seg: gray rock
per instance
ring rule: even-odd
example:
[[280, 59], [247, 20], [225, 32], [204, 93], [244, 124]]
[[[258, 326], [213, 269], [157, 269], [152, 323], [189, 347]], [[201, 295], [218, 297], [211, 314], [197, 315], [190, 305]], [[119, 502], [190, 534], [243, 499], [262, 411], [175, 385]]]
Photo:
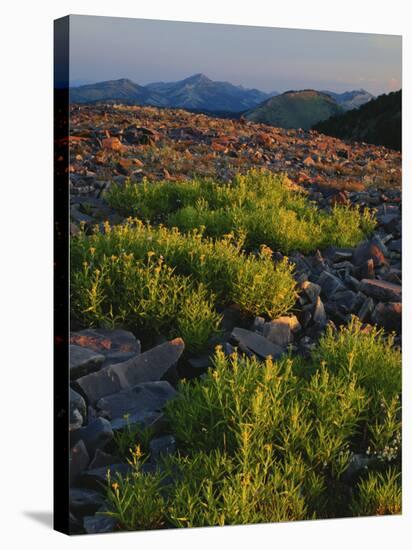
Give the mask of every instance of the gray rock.
[[354, 454], [351, 459], [347, 468], [343, 475], [343, 479], [348, 482], [351, 481], [364, 471], [367, 470], [369, 465], [373, 460], [372, 458], [365, 455], [358, 454]]
[[104, 355], [95, 352], [86, 348], [71, 344], [69, 347], [69, 355], [70, 359], [69, 363], [70, 367], [70, 377], [72, 380], [88, 374], [97, 370], [98, 370], [105, 359]]
[[131, 358], [140, 353], [141, 349], [140, 341], [130, 332], [122, 329], [87, 329], [77, 332], [71, 333], [70, 342], [73, 344], [90, 349], [105, 356], [105, 364], [121, 362]]
[[152, 439], [149, 446], [151, 455], [153, 460], [158, 460], [162, 456], [172, 454], [176, 452], [176, 441], [173, 435], [166, 435], [165, 436], [159, 437]]
[[354, 291], [348, 290], [344, 290], [346, 291], [337, 292], [332, 296], [331, 301], [340, 311], [344, 313], [348, 313], [353, 312], [355, 308], [357, 303], [357, 295]]
[[289, 317], [285, 316], [266, 323], [264, 324], [263, 331], [263, 336], [273, 343], [281, 347], [285, 347], [293, 341], [293, 332], [295, 332], [301, 328], [300, 324], [296, 316]]
[[93, 516], [85, 516], [83, 520], [84, 531], [88, 534], [109, 533], [115, 531], [117, 523], [115, 519], [111, 517], [107, 516], [103, 514], [97, 514]]
[[117, 463], [115, 464], [111, 464], [103, 467], [85, 470], [82, 472], [81, 476], [78, 480], [78, 484], [83, 488], [87, 488], [99, 491], [104, 493], [106, 491], [108, 475], [109, 473], [111, 480], [115, 480], [118, 475], [125, 477], [134, 471], [128, 463]]
[[310, 302], [315, 303], [321, 291], [321, 286], [315, 283], [309, 281], [305, 281], [307, 282], [302, 283], [301, 287], [303, 291], [306, 295], [310, 301]]
[[399, 240], [392, 240], [389, 245], [389, 250], [393, 252], [402, 253], [402, 239], [397, 239]]
[[108, 453], [103, 451], [100, 449], [96, 449], [93, 459], [89, 464], [89, 468], [92, 469], [103, 467], [110, 465], [119, 461], [118, 457], [116, 457]]
[[387, 249], [380, 239], [375, 237], [371, 240], [360, 243], [354, 251], [352, 259], [352, 263], [356, 266], [360, 266], [366, 262], [370, 259], [372, 259], [375, 267], [377, 267], [385, 263], [385, 253], [387, 253]]
[[113, 439], [113, 431], [110, 422], [104, 418], [99, 417], [90, 424], [75, 431], [70, 433], [71, 446], [75, 445], [80, 440], [82, 440], [86, 446], [89, 456], [93, 457], [97, 449], [103, 449], [107, 444], [107, 443]]
[[368, 278], [370, 279], [374, 279], [375, 277], [375, 267], [374, 260], [370, 259], [360, 265], [356, 270], [355, 274], [358, 279]]
[[375, 279], [362, 279], [360, 286], [360, 291], [366, 295], [374, 298], [379, 301], [386, 302], [402, 302], [402, 287], [399, 285], [384, 281]]
[[73, 412], [71, 409], [70, 414], [69, 430], [70, 432], [80, 429], [83, 424], [83, 418], [78, 409], [74, 409]]
[[385, 215], [378, 216], [378, 220], [379, 224], [389, 230], [393, 227], [393, 224], [397, 222], [399, 218], [399, 214], [383, 214]]
[[87, 415], [86, 410], [86, 405], [85, 401], [82, 396], [70, 388], [69, 400], [70, 404], [69, 411], [69, 430], [71, 431], [77, 429], [81, 427]]
[[331, 273], [327, 272], [328, 271], [323, 271], [319, 277], [318, 282], [321, 287], [321, 295], [327, 299], [331, 297], [333, 294], [339, 290], [345, 290], [345, 287], [342, 281], [337, 277]]
[[373, 323], [383, 327], [388, 331], [395, 331], [400, 333], [401, 329], [402, 317], [402, 304], [400, 303], [388, 302], [384, 303], [380, 302], [376, 306], [372, 314], [371, 321]]
[[283, 353], [283, 349], [279, 346], [271, 342], [262, 336], [256, 333], [239, 327], [235, 327], [232, 332], [232, 338], [241, 346], [252, 351], [261, 357], [265, 358], [270, 356], [275, 359], [280, 357]]
[[102, 368], [99, 372], [94, 373], [78, 379], [77, 383], [90, 402], [94, 403], [101, 398], [132, 387], [143, 382], [156, 381], [160, 380], [176, 363], [180, 357], [184, 349], [184, 343], [182, 339], [178, 338], [160, 345], [125, 362]]
[[75, 446], [71, 449], [69, 459], [69, 471], [70, 485], [72, 485], [87, 467], [90, 461], [90, 459], [84, 442], [80, 440]]
[[71, 488], [69, 492], [69, 506], [72, 511], [81, 515], [92, 514], [98, 510], [102, 505], [104, 501], [104, 497], [96, 491], [89, 489]]
[[160, 411], [167, 402], [175, 397], [177, 392], [167, 381], [156, 381], [139, 384], [130, 389], [108, 396], [101, 398], [96, 405], [97, 409], [104, 412], [109, 415], [111, 419], [122, 418], [126, 415], [131, 415], [145, 411], [155, 412]]
[[374, 309], [375, 304], [372, 298], [366, 298], [358, 313], [358, 318], [363, 322], [368, 322]]
[[262, 317], [258, 316], [257, 318], [256, 316], [251, 327], [251, 330], [255, 332], [262, 333], [263, 333], [263, 328], [265, 323], [265, 319]]
[[193, 370], [196, 371], [203, 371], [210, 367], [211, 365], [211, 359], [209, 355], [203, 355], [196, 357], [192, 357], [188, 359], [188, 363]]
[[320, 326], [325, 326], [327, 322], [327, 318], [324, 306], [322, 301], [319, 295], [316, 301], [315, 308], [312, 317], [314, 322]]
[[345, 274], [344, 281], [345, 285], [356, 292], [359, 290], [360, 282], [359, 280], [349, 274]]

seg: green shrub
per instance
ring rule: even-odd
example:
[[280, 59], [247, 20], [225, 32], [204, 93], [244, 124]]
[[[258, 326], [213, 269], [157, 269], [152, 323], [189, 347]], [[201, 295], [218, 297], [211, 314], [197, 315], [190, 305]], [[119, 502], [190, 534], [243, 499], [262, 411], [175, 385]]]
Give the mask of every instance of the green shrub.
[[158, 529], [163, 527], [165, 523], [164, 513], [165, 501], [161, 493], [161, 488], [165, 476], [159, 472], [148, 475], [142, 469], [144, 462], [139, 446], [133, 450], [129, 463], [133, 472], [124, 478], [118, 474], [112, 479], [108, 471], [108, 485], [110, 489], [107, 494], [107, 502], [109, 509], [104, 515], [115, 518], [121, 528], [127, 530], [139, 530]]
[[201, 232], [195, 231], [183, 236], [177, 229], [170, 230], [164, 227], [153, 228], [135, 220], [129, 220], [124, 226], [111, 227], [106, 224], [104, 233], [97, 232], [89, 236], [83, 233], [71, 240], [71, 283], [73, 316], [81, 323], [114, 326], [119, 324], [133, 328], [182, 336], [191, 349], [200, 349], [217, 327], [220, 317], [214, 308], [215, 303], [221, 306], [237, 303], [245, 314], [262, 315], [273, 318], [286, 312], [294, 305], [296, 299], [295, 284], [292, 274], [292, 267], [285, 260], [274, 265], [270, 250], [264, 247], [258, 255], [247, 255], [242, 249], [243, 241], [230, 235], [218, 240], [204, 239]]
[[162, 222], [171, 227], [175, 226], [185, 232], [202, 228], [207, 236], [220, 237], [230, 232], [240, 232], [246, 236], [245, 244], [250, 250], [263, 244], [286, 253], [298, 249], [302, 252], [308, 252], [331, 245], [342, 246], [354, 246], [374, 229], [375, 224], [374, 217], [368, 209], [361, 213], [357, 207], [337, 206], [328, 214], [317, 209], [302, 193], [293, 189], [287, 177], [266, 171], [253, 170], [244, 175], [238, 175], [229, 184], [217, 183], [209, 179], [195, 179], [188, 182], [134, 183], [128, 182], [123, 186], [112, 186], [107, 196], [107, 201], [125, 215], [132, 215], [151, 222]]
[[383, 428], [379, 431], [371, 420], [375, 394], [381, 375], [376, 368], [376, 357], [399, 369], [400, 359], [391, 339], [385, 341], [380, 333], [374, 333], [374, 337], [360, 332], [359, 325], [355, 321], [339, 333], [328, 332], [317, 350], [307, 362], [285, 358], [275, 362], [269, 359], [263, 362], [234, 355], [227, 357], [217, 348], [213, 365], [204, 379], [181, 383], [178, 397], [167, 405], [166, 414], [180, 451], [164, 460], [164, 468], [173, 480], [166, 492], [163, 511], [168, 524], [181, 527], [239, 524], [380, 513], [396, 513], [400, 508], [400, 488], [397, 475], [387, 466], [388, 458], [382, 455], [368, 478], [361, 481], [358, 488], [352, 486], [345, 476], [353, 454], [364, 453], [381, 435], [383, 443], [396, 426], [397, 407], [391, 402], [382, 413], [378, 423]]
[[376, 472], [370, 472], [367, 478], [360, 481], [358, 487], [358, 493], [354, 497], [351, 506], [351, 510], [354, 516], [396, 515], [401, 513], [402, 507], [402, 498], [401, 475], [399, 470], [394, 468], [389, 468], [386, 472], [382, 473]]
[[354, 372], [359, 378], [360, 384], [366, 389], [371, 400], [370, 410], [372, 414], [371, 419], [376, 418], [381, 408], [382, 399], [389, 402], [401, 392], [402, 375], [401, 370], [401, 353], [399, 349], [394, 347], [394, 335], [384, 335], [382, 330], [371, 326], [366, 330], [362, 329], [362, 325], [356, 317], [353, 317], [348, 327], [341, 327], [337, 334], [334, 336], [330, 327], [321, 339], [313, 355], [314, 361], [327, 363], [329, 370], [336, 372], [342, 370]]
[[114, 327], [123, 326], [138, 333], [142, 331], [156, 334], [167, 333], [169, 337], [181, 336], [191, 350], [201, 349], [205, 345], [212, 334], [217, 331], [221, 318], [214, 308], [214, 297], [202, 283], [195, 283], [188, 277], [175, 274], [173, 269], [166, 265], [162, 258], [154, 259], [154, 253], [149, 253], [145, 262], [135, 258], [133, 253], [122, 252], [118, 255], [99, 255], [96, 249], [91, 248], [83, 261], [83, 268], [74, 267], [71, 278], [73, 316], [84, 324]]

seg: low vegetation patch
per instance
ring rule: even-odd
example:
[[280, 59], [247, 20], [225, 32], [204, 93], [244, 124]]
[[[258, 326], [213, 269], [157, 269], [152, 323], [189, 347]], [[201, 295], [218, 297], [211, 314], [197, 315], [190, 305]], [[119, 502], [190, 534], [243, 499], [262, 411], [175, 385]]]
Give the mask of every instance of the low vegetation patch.
[[355, 245], [374, 229], [375, 223], [372, 213], [366, 210], [361, 213], [359, 209], [346, 206], [335, 206], [329, 214], [319, 210], [300, 192], [291, 187], [291, 183], [285, 175], [277, 175], [267, 171], [252, 170], [245, 175], [238, 175], [229, 184], [218, 183], [211, 179], [198, 178], [187, 182], [166, 182], [151, 183], [144, 181], [140, 183], [127, 182], [122, 186], [112, 186], [106, 197], [109, 203], [126, 216], [130, 215], [155, 223], [161, 222], [170, 227], [177, 227], [184, 232], [202, 228], [206, 236], [219, 237], [231, 232], [244, 235], [246, 248], [253, 249], [263, 244], [286, 253], [295, 250], [309, 252], [331, 245], [346, 247]]
[[83, 233], [71, 241], [71, 272], [72, 310], [75, 321], [84, 325], [125, 326], [136, 332], [161, 333], [171, 337], [177, 334], [183, 337], [189, 349], [200, 349], [218, 328], [220, 317], [216, 309], [232, 303], [237, 304], [245, 315], [262, 315], [273, 318], [286, 312], [293, 306], [296, 299], [295, 284], [292, 274], [292, 267], [286, 260], [274, 264], [271, 250], [262, 246], [258, 254], [245, 254], [242, 238], [229, 234], [220, 239], [205, 238], [202, 231], [193, 230], [183, 235], [177, 228], [152, 227], [137, 220], [129, 220], [124, 226], [110, 227], [107, 223], [103, 233], [99, 232], [89, 236]]
[[[116, 518], [120, 528], [131, 529], [170, 526], [186, 527], [239, 524], [374, 514], [401, 513], [399, 476], [400, 466], [400, 352], [393, 347], [393, 341], [374, 329], [369, 334], [362, 331], [360, 323], [355, 320], [337, 334], [329, 330], [310, 360], [285, 358], [275, 362], [270, 359], [263, 362], [234, 355], [227, 357], [218, 349], [205, 379], [182, 383], [176, 399], [167, 405], [167, 417], [178, 444], [178, 452], [163, 461], [163, 474], [142, 474], [142, 464], [148, 457], [136, 445], [138, 441], [131, 439], [133, 473], [126, 477], [109, 480], [108, 494], [111, 507], [109, 514]], [[355, 456], [369, 457], [368, 470], [352, 471]], [[133, 503], [138, 503], [143, 519], [137, 514]], [[157, 504], [151, 516], [151, 506], [155, 499]]]

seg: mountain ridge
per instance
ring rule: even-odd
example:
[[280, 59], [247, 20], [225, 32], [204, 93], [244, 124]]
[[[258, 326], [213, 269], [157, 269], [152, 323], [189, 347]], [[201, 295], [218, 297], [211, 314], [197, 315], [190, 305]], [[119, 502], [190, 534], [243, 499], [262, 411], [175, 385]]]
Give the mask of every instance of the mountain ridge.
[[[289, 90], [281, 94], [275, 91], [268, 93], [255, 88], [247, 88], [241, 85], [235, 85], [227, 81], [214, 81], [203, 73], [196, 73], [181, 80], [168, 82], [158, 81], [140, 85], [128, 78], [123, 78], [82, 85], [70, 88], [70, 102], [75, 103], [92, 103], [100, 102], [171, 108], [181, 108], [197, 112], [213, 113], [229, 118], [244, 115], [252, 121], [255, 116], [252, 112], [257, 109], [260, 114], [257, 118], [259, 122], [274, 124], [287, 128], [302, 127], [308, 128], [315, 123], [359, 106], [373, 98], [372, 94], [362, 89], [343, 92], [320, 91], [311, 89]], [[275, 97], [282, 98], [274, 101], [274, 105], [288, 98], [294, 97], [294, 94], [306, 95], [311, 94], [317, 97], [317, 101], [312, 97], [312, 104], [307, 103], [303, 109], [308, 112], [297, 115], [293, 108], [288, 113], [274, 117], [269, 113], [262, 115], [269, 101]]]
[[213, 111], [242, 112], [258, 104], [270, 95], [253, 87], [252, 89], [234, 85], [229, 82], [212, 80], [202, 73], [197, 73], [182, 80], [173, 82], [153, 82], [143, 86], [135, 83], [129, 79], [120, 79], [106, 81], [70, 88], [70, 99], [72, 103], [84, 103], [96, 101], [108, 101], [123, 100], [128, 104], [161, 106], [175, 108], [203, 109]]

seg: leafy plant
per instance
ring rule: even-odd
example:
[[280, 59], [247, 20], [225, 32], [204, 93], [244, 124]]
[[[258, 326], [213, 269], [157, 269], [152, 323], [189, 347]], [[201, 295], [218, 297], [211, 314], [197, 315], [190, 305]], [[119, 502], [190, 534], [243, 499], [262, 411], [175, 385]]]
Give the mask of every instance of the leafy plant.
[[230, 183], [220, 183], [210, 179], [193, 179], [187, 182], [161, 182], [149, 184], [147, 180], [140, 184], [128, 182], [123, 186], [112, 186], [107, 196], [109, 203], [125, 215], [132, 215], [154, 223], [160, 221], [171, 227], [175, 226], [185, 232], [203, 228], [205, 234], [217, 238], [231, 232], [245, 234], [245, 246], [251, 250], [263, 244], [286, 253], [298, 249], [303, 252], [308, 252], [331, 245], [342, 246], [354, 246], [374, 229], [375, 223], [374, 215], [367, 208], [361, 213], [359, 209], [346, 206], [335, 206], [329, 214], [319, 210], [301, 192], [294, 189], [286, 175], [260, 170], [251, 170], [246, 175], [236, 175]]
[[153, 228], [137, 220], [129, 220], [125, 225], [112, 227], [106, 224], [104, 233], [97, 232], [91, 236], [82, 233], [71, 241], [71, 273], [72, 309], [74, 318], [81, 324], [111, 326], [122, 325], [134, 330], [149, 333], [165, 333], [169, 336], [180, 335], [192, 350], [201, 349], [213, 333], [217, 331], [220, 319], [215, 307], [236, 303], [245, 314], [255, 315], [262, 314], [272, 318], [288, 311], [296, 301], [295, 283], [292, 273], [292, 266], [285, 261], [274, 264], [269, 249], [262, 249], [258, 255], [247, 255], [242, 249], [243, 239], [228, 235], [219, 240], [205, 239], [200, 231], [194, 231], [185, 235], [174, 229], [170, 230], [164, 227]]
[[387, 515], [393, 515], [400, 514], [402, 509], [401, 475], [399, 470], [394, 468], [389, 468], [386, 472], [382, 473], [376, 472], [370, 472], [366, 479], [362, 479], [359, 483], [358, 488], [358, 493], [354, 498], [350, 508], [354, 516], [360, 516]]
[[136, 446], [129, 461], [132, 471], [125, 479], [117, 473], [113, 479], [108, 471], [108, 485], [110, 489], [107, 493], [109, 510], [103, 513], [108, 516], [115, 518], [121, 527], [126, 530], [139, 530], [158, 529], [164, 527], [164, 507], [165, 503], [161, 493], [161, 488], [165, 476], [159, 472], [148, 475], [143, 471], [144, 461], [139, 446]]
[[186, 276], [175, 274], [174, 270], [165, 264], [162, 257], [154, 258], [154, 252], [149, 252], [145, 261], [135, 258], [133, 253], [121, 252], [117, 255], [99, 254], [96, 248], [90, 248], [84, 256], [81, 269], [74, 266], [71, 279], [72, 291], [72, 310], [74, 317], [86, 324], [114, 327], [120, 325], [132, 329], [138, 333], [142, 331], [160, 334], [165, 331], [169, 337], [180, 335], [192, 350], [200, 349], [205, 345], [212, 334], [218, 330], [220, 316], [214, 308], [214, 294], [207, 291], [202, 282], [196, 283]]
[[[307, 362], [286, 357], [275, 362], [269, 359], [263, 362], [234, 354], [228, 358], [218, 347], [214, 359], [214, 365], [203, 379], [181, 383], [178, 397], [167, 405], [166, 414], [180, 451], [164, 460], [163, 467], [173, 481], [164, 493], [163, 517], [169, 524], [180, 527], [238, 524], [371, 514], [399, 513], [401, 492], [397, 464], [388, 468], [386, 460], [372, 462], [370, 475], [356, 486], [346, 476], [354, 454], [363, 453], [366, 445], [379, 445], [392, 437], [397, 428], [398, 401], [388, 402], [377, 425], [372, 414], [376, 388], [381, 375], [374, 367], [377, 357], [390, 365], [400, 367], [399, 355], [391, 339], [385, 341], [381, 333], [375, 333], [373, 338], [361, 332], [356, 321], [339, 333], [327, 332], [320, 347]], [[345, 357], [349, 350], [351, 358]]]

